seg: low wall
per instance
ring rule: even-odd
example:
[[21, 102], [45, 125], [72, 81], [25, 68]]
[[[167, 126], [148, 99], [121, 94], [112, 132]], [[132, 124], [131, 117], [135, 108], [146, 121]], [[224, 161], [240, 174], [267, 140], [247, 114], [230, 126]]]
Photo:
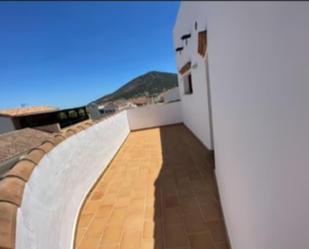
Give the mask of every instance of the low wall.
[[135, 130], [153, 127], [166, 125], [178, 123], [182, 122], [181, 106], [179, 101], [174, 103], [164, 104], [148, 105], [148, 106], [131, 109], [127, 111], [130, 128], [131, 130]]
[[121, 112], [74, 135], [63, 141], [43, 157], [33, 172], [24, 190], [22, 205], [18, 208], [17, 217], [16, 240], [16, 249], [68, 249], [73, 247], [75, 226], [80, 208], [87, 194], [95, 182], [116, 153], [119, 148], [125, 140], [130, 131], [126, 112]]

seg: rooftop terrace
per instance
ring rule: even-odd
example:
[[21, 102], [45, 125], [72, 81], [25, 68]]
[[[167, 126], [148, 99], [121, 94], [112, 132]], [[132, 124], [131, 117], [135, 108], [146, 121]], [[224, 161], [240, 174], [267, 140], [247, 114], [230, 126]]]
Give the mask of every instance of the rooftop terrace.
[[218, 249], [227, 248], [224, 226], [220, 209], [215, 181], [213, 174], [213, 162], [211, 153], [199, 142], [184, 125], [174, 125], [131, 132], [122, 147], [90, 193], [86, 200], [80, 213], [75, 241], [75, 249], [105, 249], [109, 248], [118, 249], [161, 249], [165, 248]]
[[89, 121], [66, 130], [29, 152], [6, 173], [0, 181], [0, 248], [13, 249], [86, 249], [101, 249], [106, 248], [131, 249], [173, 249], [227, 249], [227, 244], [213, 169], [214, 165], [212, 152], [206, 149], [202, 144], [182, 123], [180, 102], [170, 104], [156, 105], [127, 110], [98, 121]]

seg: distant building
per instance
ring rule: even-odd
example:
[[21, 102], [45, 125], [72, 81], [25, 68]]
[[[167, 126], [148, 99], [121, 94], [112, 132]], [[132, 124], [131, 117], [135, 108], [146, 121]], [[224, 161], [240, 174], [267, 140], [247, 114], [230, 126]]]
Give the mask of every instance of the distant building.
[[139, 97], [138, 97], [130, 99], [130, 102], [136, 105], [137, 106], [141, 106], [149, 104], [152, 102], [151, 99], [145, 96], [141, 96]]
[[159, 102], [170, 103], [178, 101], [180, 101], [179, 89], [178, 87], [174, 87], [160, 94], [156, 97], [155, 102]]
[[80, 122], [89, 118], [85, 107], [80, 107], [68, 109], [60, 110], [56, 108], [47, 107], [39, 106], [34, 106], [36, 107], [17, 108], [5, 110], [0, 111], [0, 134], [11, 131], [29, 127], [36, 128], [43, 130], [50, 131], [58, 131], [62, 128], [76, 123]]
[[86, 107], [86, 109], [91, 119], [99, 119], [102, 115], [100, 111], [97, 103], [93, 102], [89, 104]]
[[124, 105], [118, 106], [119, 111], [122, 110], [133, 108], [137, 107], [138, 106], [134, 104], [128, 101], [128, 103], [127, 101]]
[[99, 105], [98, 108], [101, 114], [105, 114], [112, 113], [116, 112], [118, 110], [118, 106], [112, 102], [109, 102], [102, 105]]

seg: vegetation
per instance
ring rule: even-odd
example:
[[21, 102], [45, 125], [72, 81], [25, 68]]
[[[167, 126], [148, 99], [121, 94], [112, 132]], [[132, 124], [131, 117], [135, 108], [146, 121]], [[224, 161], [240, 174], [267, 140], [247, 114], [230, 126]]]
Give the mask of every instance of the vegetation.
[[151, 71], [134, 79], [130, 81], [120, 88], [114, 92], [108, 95], [102, 97], [94, 101], [98, 104], [111, 101], [115, 101], [119, 99], [128, 99], [141, 96], [156, 96], [162, 92], [163, 92], [178, 85], [177, 80], [177, 75], [173, 73], [159, 72], [155, 71]]

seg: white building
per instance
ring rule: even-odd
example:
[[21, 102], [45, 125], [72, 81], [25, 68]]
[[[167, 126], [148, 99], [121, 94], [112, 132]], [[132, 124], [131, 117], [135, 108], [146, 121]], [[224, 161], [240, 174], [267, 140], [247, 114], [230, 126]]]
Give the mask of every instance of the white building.
[[175, 102], [180, 100], [179, 89], [178, 87], [174, 87], [160, 94], [157, 98], [157, 102], [159, 102], [170, 103]]
[[[193, 2], [189, 1], [181, 3], [173, 33], [176, 52], [177, 67], [182, 73], [178, 74], [182, 108], [183, 121], [205, 145], [215, 150], [216, 174], [223, 211], [232, 249], [288, 249], [293, 248], [304, 249], [309, 248], [309, 220], [308, 216], [309, 204], [309, 152], [309, 111], [309, 48], [309, 2]], [[204, 50], [202, 42], [207, 45], [207, 50]]]
[[[32, 150], [0, 179], [0, 248], [17, 249], [49, 249], [98, 248], [105, 245], [120, 248], [173, 248], [208, 249], [229, 248], [224, 231], [223, 218], [219, 209], [221, 205], [230, 243], [232, 249], [309, 249], [309, 243], [309, 177], [309, 132], [309, 114], [307, 110], [309, 103], [309, 2], [182, 2], [173, 31], [181, 101], [167, 104], [147, 105], [122, 111], [95, 122], [91, 121], [70, 128]], [[213, 159], [206, 147], [215, 151], [215, 178], [213, 174]]]

